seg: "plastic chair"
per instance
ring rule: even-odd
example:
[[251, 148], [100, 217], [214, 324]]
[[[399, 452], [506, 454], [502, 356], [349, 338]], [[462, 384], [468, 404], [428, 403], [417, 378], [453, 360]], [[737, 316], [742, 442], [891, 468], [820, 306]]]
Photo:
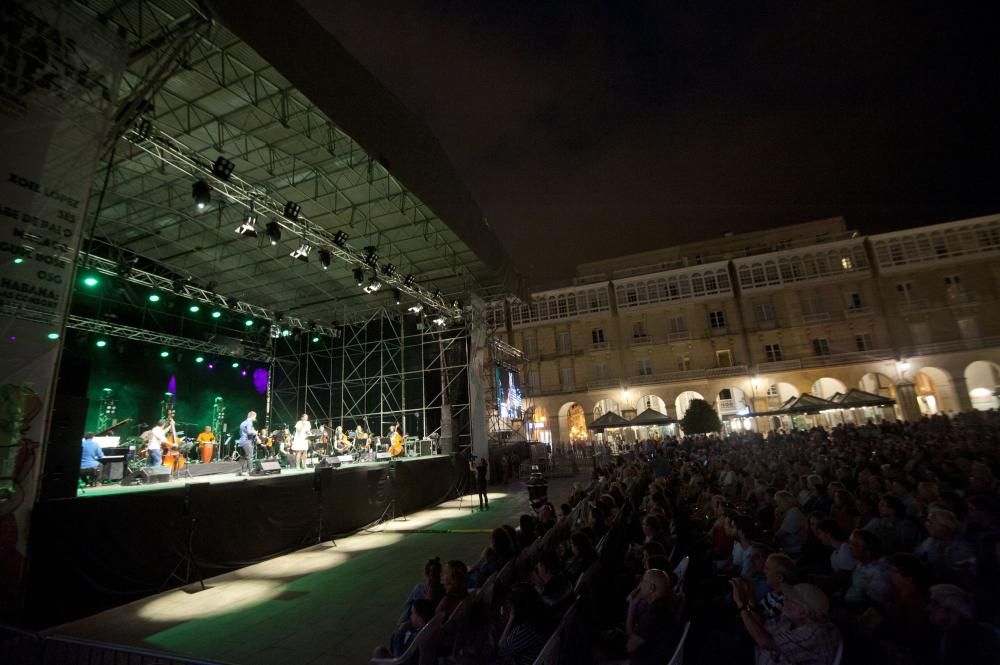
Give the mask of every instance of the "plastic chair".
[[396, 658], [372, 658], [369, 665], [403, 665], [409, 662], [412, 657], [420, 651], [421, 647], [437, 635], [441, 626], [441, 619], [439, 615], [435, 615], [424, 627], [410, 644], [403, 654]]
[[678, 564], [673, 571], [677, 577], [677, 581], [674, 587], [675, 593], [680, 593], [683, 589], [683, 585], [687, 570], [690, 563], [690, 556], [685, 556]]
[[833, 661], [832, 660], [832, 665], [840, 665], [843, 657], [844, 647], [844, 643], [843, 639], [840, 639]]
[[684, 650], [687, 637], [689, 633], [691, 622], [686, 622], [679, 642], [671, 659], [667, 665], [682, 665], [684, 658]]

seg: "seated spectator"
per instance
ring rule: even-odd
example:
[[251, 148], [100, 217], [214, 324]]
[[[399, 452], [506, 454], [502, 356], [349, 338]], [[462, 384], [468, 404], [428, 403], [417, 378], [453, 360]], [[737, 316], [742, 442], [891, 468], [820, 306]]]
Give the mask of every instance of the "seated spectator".
[[928, 537], [913, 553], [930, 566], [935, 576], [940, 579], [954, 579], [974, 564], [974, 549], [960, 537], [961, 524], [953, 512], [941, 509], [930, 509], [926, 521]]
[[996, 507], [993, 501], [983, 496], [971, 496], [966, 501], [966, 514], [963, 532], [963, 538], [972, 545], [977, 546], [988, 536], [1000, 534], [1000, 527], [998, 523]]
[[882, 543], [883, 551], [911, 551], [917, 542], [918, 536], [917, 528], [910, 520], [906, 519], [904, 503], [898, 497], [890, 495], [884, 495], [880, 500], [878, 505], [879, 517], [871, 519], [863, 528], [867, 531], [874, 533]]
[[513, 546], [506, 531], [502, 528], [496, 528], [491, 532], [490, 544], [484, 551], [480, 559], [468, 572], [468, 581], [469, 587], [475, 589], [481, 587], [489, 578], [493, 574], [499, 571], [513, 557]]
[[663, 546], [664, 551], [669, 551], [670, 541], [670, 537], [664, 524], [661, 518], [655, 515], [647, 515], [642, 519], [643, 544], [656, 542]]
[[519, 519], [519, 531], [517, 545], [519, 550], [524, 549], [534, 542], [537, 537], [536, 528], [536, 519], [532, 516], [528, 514], [522, 514]]
[[755, 599], [763, 601], [771, 590], [766, 572], [766, 563], [768, 558], [772, 553], [769, 547], [762, 543], [757, 542], [751, 545], [750, 556], [751, 565], [749, 573], [741, 575], [750, 582]]
[[496, 655], [492, 662], [496, 665], [532, 665], [543, 648], [547, 639], [545, 608], [536, 590], [527, 585], [518, 585], [512, 589], [501, 611], [506, 619], [505, 627], [498, 641]]
[[557, 523], [557, 518], [554, 506], [550, 502], [546, 502], [539, 507], [537, 521], [535, 525], [535, 532], [538, 537], [542, 536]]
[[535, 556], [534, 575], [539, 593], [544, 604], [560, 613], [567, 608], [567, 600], [572, 601], [572, 587], [562, 571], [558, 556], [552, 550], [543, 550]]
[[572, 534], [570, 538], [570, 557], [566, 565], [566, 571], [569, 579], [573, 584], [597, 559], [597, 555], [593, 543], [587, 534], [581, 531], [577, 531]]
[[850, 547], [845, 538], [845, 534], [840, 528], [839, 524], [832, 519], [828, 518], [819, 523], [816, 530], [820, 541], [832, 550], [829, 556], [831, 570], [836, 573], [853, 571], [857, 564], [850, 552]]
[[829, 602], [823, 591], [813, 585], [805, 584], [783, 587], [784, 604], [781, 619], [767, 625], [753, 609], [747, 586], [732, 580], [733, 600], [740, 609], [740, 616], [745, 628], [756, 644], [756, 665], [775, 665], [789, 663], [828, 665], [832, 662], [841, 639], [839, 632], [828, 618]]
[[436, 614], [441, 615], [442, 620], [446, 621], [457, 607], [468, 597], [467, 568], [463, 561], [457, 560], [450, 560], [443, 565], [441, 573], [441, 583], [444, 591], [444, 595], [436, 607]]
[[521, 549], [519, 542], [519, 532], [512, 526], [506, 523], [500, 526], [507, 532], [508, 536], [513, 548], [513, 555], [519, 553]]
[[381, 646], [376, 648], [372, 656], [374, 658], [397, 658], [401, 656], [434, 615], [434, 603], [430, 600], [423, 597], [414, 601], [410, 609], [410, 613], [407, 621], [403, 622], [399, 629], [393, 633], [390, 639], [390, 647]]
[[845, 489], [836, 489], [833, 494], [833, 505], [831, 509], [831, 516], [840, 528], [842, 533], [847, 534], [854, 530], [853, 529], [858, 528], [857, 520], [858, 512], [853, 495]]
[[402, 624], [409, 620], [411, 607], [417, 599], [426, 599], [436, 605], [444, 595], [444, 590], [441, 583], [442, 566], [439, 556], [427, 561], [424, 568], [424, 582], [416, 584], [408, 597], [397, 624]]
[[927, 638], [931, 633], [927, 613], [929, 594], [928, 576], [925, 566], [913, 554], [897, 553], [887, 558], [889, 587], [888, 602], [886, 606], [878, 609], [870, 608], [861, 616], [861, 625], [866, 632], [874, 634], [883, 643], [883, 649], [889, 653], [898, 654], [898, 658], [910, 662], [925, 662], [927, 653], [932, 650]]
[[844, 596], [848, 603], [886, 605], [889, 585], [887, 566], [881, 556], [881, 544], [876, 535], [868, 531], [856, 529], [851, 535], [849, 541], [850, 552], [857, 564], [852, 574], [850, 586]]
[[795, 498], [789, 491], [778, 491], [774, 497], [776, 506], [775, 515], [775, 526], [774, 541], [782, 551], [792, 556], [799, 555], [805, 540], [806, 520], [804, 515], [798, 506]]
[[762, 598], [756, 599], [760, 610], [766, 620], [775, 620], [781, 615], [784, 601], [783, 593], [785, 588], [792, 582], [795, 570], [795, 563], [788, 555], [781, 553], [772, 553], [767, 558], [764, 564], [764, 571], [768, 588], [766, 595]]
[[[630, 665], [658, 665], [668, 661], [677, 645], [679, 625], [672, 586], [668, 575], [663, 570], [652, 569], [645, 573], [638, 588], [629, 595], [629, 607], [625, 625], [626, 650], [630, 658]], [[638, 608], [642, 603], [646, 610], [639, 617]]]
[[941, 629], [941, 636], [936, 655], [938, 663], [950, 665], [960, 663], [964, 665], [994, 665], [1000, 661], [1000, 640], [996, 627], [980, 623], [975, 620], [973, 602], [970, 595], [959, 587], [951, 584], [939, 584], [931, 587], [928, 613], [930, 622]]
[[826, 485], [821, 476], [813, 474], [807, 478], [809, 495], [803, 506], [803, 511], [807, 514], [816, 512], [821, 513], [824, 518], [830, 514], [832, 506], [832, 500], [827, 493]]
[[797, 562], [797, 568], [801, 576], [808, 574], [828, 574], [830, 570], [830, 547], [822, 542], [817, 529], [820, 522], [827, 518], [820, 512], [811, 512], [808, 517], [808, 523], [805, 542], [804, 542], [801, 555]]

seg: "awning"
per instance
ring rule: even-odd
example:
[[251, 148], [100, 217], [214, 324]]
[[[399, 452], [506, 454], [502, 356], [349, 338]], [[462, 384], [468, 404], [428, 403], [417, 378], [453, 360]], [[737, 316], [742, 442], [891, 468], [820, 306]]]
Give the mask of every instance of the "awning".
[[632, 426], [664, 425], [675, 423], [675, 419], [652, 408], [648, 408], [639, 414], [629, 422]]
[[832, 401], [839, 405], [840, 408], [883, 407], [892, 406], [896, 404], [895, 400], [891, 398], [878, 395], [858, 389], [852, 387], [847, 393], [834, 395]]
[[764, 412], [760, 412], [748, 414], [748, 416], [768, 416], [801, 414], [818, 413], [822, 411], [834, 409], [834, 410], [846, 408], [836, 402], [812, 395], [809, 393], [804, 393], [798, 396], [790, 398], [776, 409]]
[[615, 412], [608, 412], [603, 415], [592, 422], [587, 428], [592, 430], [601, 431], [607, 429], [629, 427], [632, 423]]

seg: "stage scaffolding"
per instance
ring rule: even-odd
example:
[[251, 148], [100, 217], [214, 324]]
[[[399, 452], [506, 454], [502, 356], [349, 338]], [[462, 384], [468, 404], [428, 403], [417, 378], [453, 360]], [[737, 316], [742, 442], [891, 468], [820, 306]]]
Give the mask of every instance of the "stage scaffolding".
[[469, 329], [467, 323], [455, 322], [442, 327], [425, 318], [383, 309], [345, 327], [339, 338], [321, 337], [319, 342], [313, 342], [314, 336], [304, 333], [275, 340], [272, 378], [271, 403], [267, 425], [273, 429], [292, 425], [302, 413], [307, 413], [314, 424], [342, 425], [346, 431], [362, 426], [377, 434], [385, 434], [391, 424], [400, 422], [406, 435], [422, 438], [440, 438], [442, 451], [458, 450], [470, 445], [469, 362]]

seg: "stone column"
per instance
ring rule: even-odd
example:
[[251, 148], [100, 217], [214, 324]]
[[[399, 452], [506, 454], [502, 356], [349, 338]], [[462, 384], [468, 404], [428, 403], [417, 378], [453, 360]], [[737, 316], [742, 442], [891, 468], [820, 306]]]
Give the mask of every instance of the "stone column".
[[973, 408], [966, 380], [964, 377], [954, 377], [952, 380], [952, 386], [954, 391], [954, 395], [959, 407], [959, 411], [964, 412], [972, 411]]
[[922, 417], [916, 395], [915, 386], [913, 383], [900, 383], [895, 386], [896, 398], [901, 410], [903, 419], [910, 422], [916, 422]]

